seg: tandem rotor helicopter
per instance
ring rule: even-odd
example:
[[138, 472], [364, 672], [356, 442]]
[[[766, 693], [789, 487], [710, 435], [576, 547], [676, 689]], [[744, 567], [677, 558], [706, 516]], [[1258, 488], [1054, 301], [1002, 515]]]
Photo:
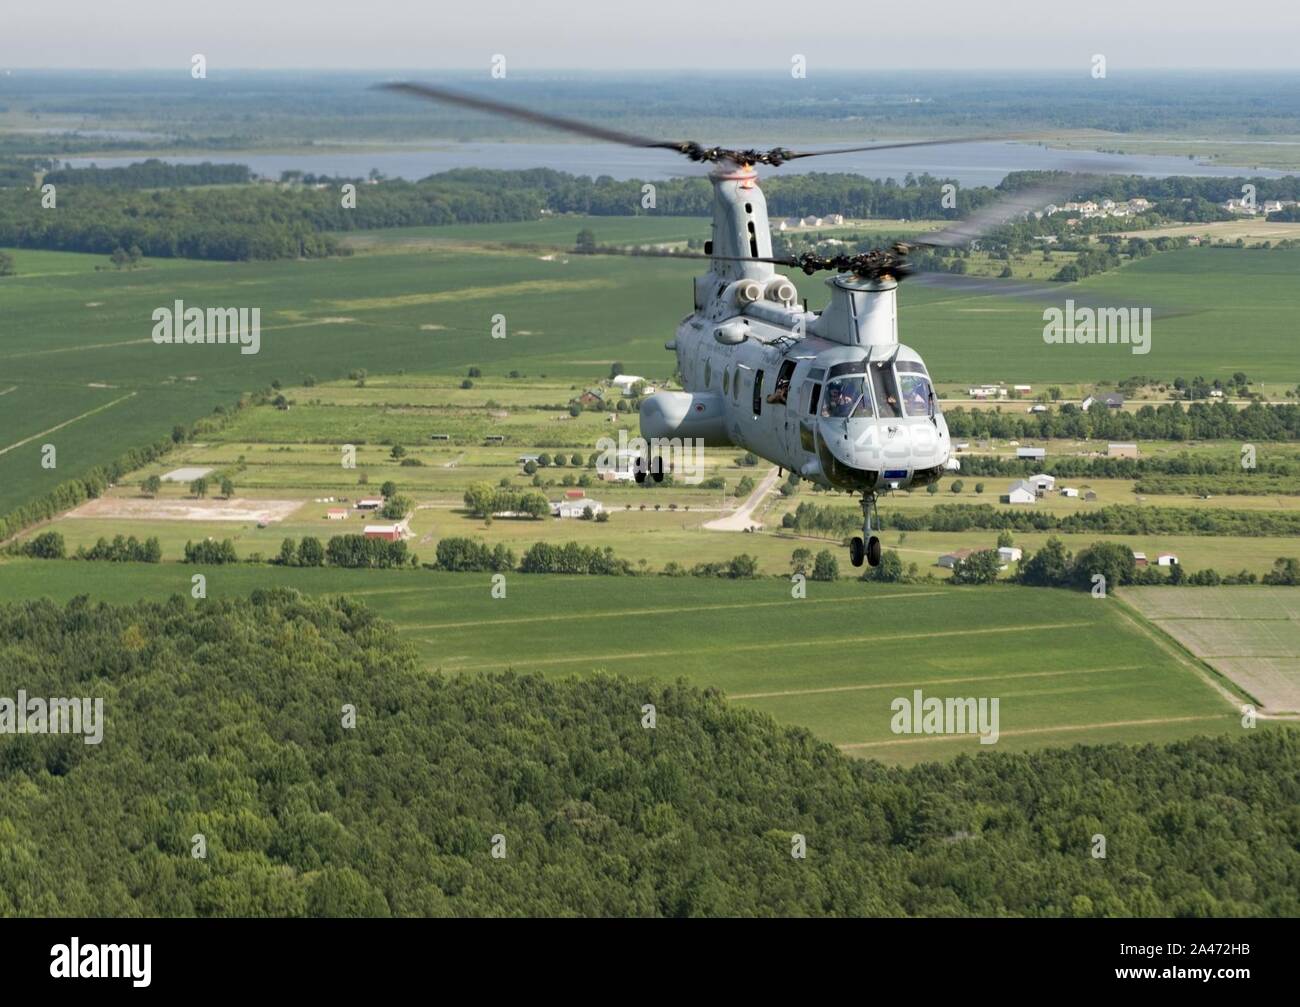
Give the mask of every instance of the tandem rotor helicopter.
[[[755, 169], [812, 156], [991, 139], [927, 140], [803, 152], [783, 148], [740, 150], [650, 139], [427, 84], [389, 83], [380, 88], [635, 147], [672, 150], [709, 165], [714, 194], [711, 236], [703, 253], [678, 256], [710, 260], [708, 271], [695, 279], [693, 307], [664, 348], [675, 352], [684, 391], [661, 391], [644, 399], [640, 408], [640, 433], [648, 443], [697, 437], [705, 446], [740, 447], [819, 485], [860, 495], [864, 532], [849, 541], [852, 565], [881, 563], [877, 499], [888, 491], [922, 487], [941, 478], [951, 458], [951, 442], [928, 369], [919, 353], [899, 341], [896, 298], [899, 284], [913, 270], [907, 256], [913, 247], [953, 247], [966, 244], [989, 229], [1045, 203], [1072, 187], [1063, 180], [1018, 192], [921, 241], [850, 255], [774, 258], [765, 199]], [[808, 275], [828, 270], [829, 305], [817, 312], [802, 307], [796, 286], [776, 266], [797, 269]], [[638, 465], [637, 480], [663, 477], [660, 458]]]

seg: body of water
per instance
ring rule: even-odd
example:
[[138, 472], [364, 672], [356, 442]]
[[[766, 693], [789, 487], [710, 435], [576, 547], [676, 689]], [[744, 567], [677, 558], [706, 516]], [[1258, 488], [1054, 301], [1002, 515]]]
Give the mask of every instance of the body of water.
[[[366, 177], [373, 168], [388, 177], [415, 180], [454, 168], [517, 169], [548, 168], [580, 175], [659, 179], [702, 171], [671, 152], [633, 149], [604, 143], [501, 143], [453, 143], [425, 149], [284, 154], [232, 153], [160, 158], [170, 163], [189, 164], [208, 162], [246, 164], [257, 175], [278, 179], [283, 171], [294, 170], [335, 177]], [[1158, 177], [1174, 175], [1283, 177], [1282, 171], [1212, 165], [1170, 155], [1127, 155], [1056, 149], [1021, 143], [979, 142], [834, 155], [798, 161], [765, 172], [800, 173], [812, 171], [853, 173], [872, 178], [903, 179], [908, 172], [954, 179], [963, 186], [996, 185], [1011, 171], [1066, 169]], [[75, 168], [93, 164], [106, 168], [138, 162], [144, 157], [65, 158]], [[835, 147], [834, 141], [817, 146]]]

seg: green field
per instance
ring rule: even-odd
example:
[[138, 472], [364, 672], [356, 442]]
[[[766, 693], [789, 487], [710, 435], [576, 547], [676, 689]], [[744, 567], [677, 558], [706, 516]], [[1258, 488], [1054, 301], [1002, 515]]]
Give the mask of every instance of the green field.
[[[512, 370], [576, 384], [606, 374], [613, 359], [637, 373], [666, 378], [673, 360], [661, 347], [687, 309], [696, 263], [483, 250], [404, 248], [398, 243], [383, 253], [328, 260], [243, 263], [149, 261], [144, 269], [94, 271], [104, 257], [17, 250], [18, 276], [1, 279], [0, 389], [17, 389], [0, 400], [0, 513], [131, 447], [148, 442], [276, 379], [295, 386], [309, 373], [326, 380], [359, 368], [378, 373], [413, 371], [459, 374], [472, 364], [500, 377]], [[1300, 377], [1300, 358], [1294, 353], [1292, 307], [1300, 250], [1270, 251], [1191, 249], [1152, 257], [1078, 286], [1119, 305], [1154, 302], [1187, 306], [1189, 314], [1157, 320], [1151, 354], [1139, 357], [1118, 346], [1049, 346], [1042, 342], [1041, 306], [996, 296], [959, 297], [948, 291], [905, 286], [900, 301], [902, 337], [922, 351], [939, 381], [1113, 382], [1133, 374], [1226, 376], [1239, 369], [1293, 385]], [[157, 346], [150, 339], [153, 310], [178, 298], [190, 305], [261, 307], [263, 324], [261, 353], [246, 356], [232, 346]], [[640, 226], [650, 242], [685, 234], [689, 220], [567, 218], [530, 224], [447, 228], [449, 241], [562, 238], [588, 223], [607, 229], [610, 239], [635, 240]], [[823, 299], [821, 278], [795, 278], [814, 307]], [[41, 444], [58, 448], [57, 469], [39, 467]], [[508, 337], [491, 339], [491, 318], [506, 316]], [[91, 420], [89, 408], [114, 402]]]
[[12, 561], [0, 564], [0, 600], [13, 601], [40, 596], [120, 601], [189, 594], [192, 574], [205, 573], [210, 598], [284, 584], [311, 593], [347, 593], [394, 621], [432, 669], [467, 673], [506, 668], [579, 676], [602, 670], [709, 685], [786, 723], [803, 725], [852, 753], [902, 764], [988, 749], [970, 736], [899, 736], [890, 732], [891, 701], [922, 688], [924, 695], [999, 698], [1001, 750], [1111, 741], [1152, 742], [1239, 729], [1233, 704], [1164, 647], [1114, 601], [1098, 601], [1082, 593], [1027, 588], [959, 589], [941, 585], [873, 588], [858, 584], [809, 584], [807, 597], [796, 601], [783, 578], [738, 582], [652, 577], [590, 578], [508, 575], [506, 598], [492, 599], [488, 576], [414, 571], [283, 570], [278, 568]]

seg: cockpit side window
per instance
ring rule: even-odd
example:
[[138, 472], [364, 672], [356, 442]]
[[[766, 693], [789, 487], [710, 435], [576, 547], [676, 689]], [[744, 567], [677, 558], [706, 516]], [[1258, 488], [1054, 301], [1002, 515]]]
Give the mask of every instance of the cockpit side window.
[[879, 416], [883, 419], [898, 418], [902, 417], [898, 388], [892, 365], [887, 360], [869, 365], [868, 369], [875, 394]]
[[920, 373], [900, 372], [898, 378], [903, 406], [909, 417], [929, 417], [937, 410], [937, 403], [928, 377]]

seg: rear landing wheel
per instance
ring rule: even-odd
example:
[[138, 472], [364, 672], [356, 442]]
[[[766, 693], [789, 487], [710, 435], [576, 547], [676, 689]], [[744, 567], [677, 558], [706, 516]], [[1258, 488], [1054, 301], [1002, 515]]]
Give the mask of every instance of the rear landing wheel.
[[868, 540], [866, 546], [866, 556], [868, 564], [872, 567], [879, 567], [881, 560], [882, 549], [879, 537], [872, 535]]
[[851, 563], [855, 567], [861, 567], [864, 561], [865, 551], [864, 543], [861, 537], [855, 536], [850, 540], [849, 547]]

